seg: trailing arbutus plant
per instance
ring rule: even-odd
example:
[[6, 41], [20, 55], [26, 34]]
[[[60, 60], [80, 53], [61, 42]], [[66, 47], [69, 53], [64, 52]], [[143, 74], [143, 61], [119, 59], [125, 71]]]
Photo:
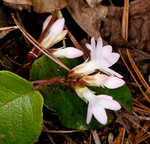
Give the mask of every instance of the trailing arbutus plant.
[[[90, 57], [83, 61], [81, 57], [84, 55], [84, 52], [72, 46], [57, 48], [52, 48], [54, 45], [64, 39], [67, 34], [67, 30], [64, 29], [65, 21], [63, 17], [54, 19], [50, 15], [44, 22], [42, 31], [45, 33], [42, 39], [38, 42], [27, 33], [17, 21], [14, 16], [12, 16], [17, 26], [22, 32], [25, 37], [31, 42], [32, 42], [39, 52], [31, 51], [30, 54], [34, 55], [36, 58], [32, 64], [30, 72], [30, 82], [17, 75], [7, 71], [0, 71], [0, 112], [0, 144], [8, 143], [23, 144], [36, 142], [42, 130], [43, 121], [43, 116], [42, 109], [44, 104], [49, 109], [55, 110], [58, 114], [62, 125], [68, 128], [83, 130], [100, 128], [110, 123], [115, 118], [113, 111], [119, 111], [122, 107], [131, 112], [132, 106], [132, 100], [130, 91], [125, 83], [122, 75], [111, 68], [119, 59], [120, 55], [117, 53], [112, 51], [112, 47], [109, 45], [103, 46], [102, 38], [100, 37], [96, 40], [93, 36], [91, 39], [91, 43], [85, 45], [90, 52]], [[43, 52], [44, 56], [40, 56]], [[54, 22], [50, 23], [52, 19]]]
[[[102, 38], [100, 36], [97, 40], [97, 45], [95, 40], [93, 36], [91, 39], [91, 44], [86, 43], [86, 47], [90, 52], [90, 58], [86, 59], [85, 62], [81, 63], [80, 57], [84, 55], [82, 51], [74, 47], [66, 47], [54, 49], [51, 49], [52, 54], [65, 64], [65, 65], [71, 69], [70, 71], [64, 71], [61, 67], [50, 61], [47, 57], [43, 56], [34, 62], [32, 66], [31, 75], [31, 80], [38, 80], [37, 82], [45, 83], [43, 89], [41, 84], [41, 91], [43, 95], [45, 102], [45, 106], [50, 109], [55, 109], [59, 113], [61, 121], [65, 126], [69, 128], [82, 129], [95, 128], [100, 127], [107, 124], [112, 120], [112, 115], [110, 119], [106, 116], [113, 112], [110, 111], [116, 111], [120, 110], [122, 106], [128, 110], [131, 111], [132, 104], [131, 95], [129, 90], [126, 85], [122, 75], [109, 68], [113, 65], [118, 61], [120, 56], [119, 53], [112, 52], [112, 47], [109, 45], [103, 46]], [[50, 44], [46, 43], [47, 44], [41, 43], [45, 49], [48, 49]], [[52, 27], [55, 27], [61, 23], [62, 18], [55, 21], [61, 21], [59, 24], [55, 22]], [[44, 23], [43, 28], [48, 22], [49, 16]], [[92, 114], [94, 117], [94, 122], [90, 124], [92, 118]], [[54, 29], [54, 33], [58, 33], [59, 29]], [[52, 82], [52, 77], [59, 77]], [[64, 20], [61, 25], [64, 26]], [[95, 91], [91, 90], [96, 87]], [[58, 76], [63, 76], [61, 78]], [[44, 81], [41, 79], [45, 79]]]

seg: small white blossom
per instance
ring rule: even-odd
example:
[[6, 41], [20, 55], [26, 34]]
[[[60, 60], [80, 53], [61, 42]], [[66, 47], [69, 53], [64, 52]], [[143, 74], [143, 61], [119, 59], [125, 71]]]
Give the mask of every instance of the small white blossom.
[[120, 56], [118, 53], [116, 53], [112, 52], [112, 47], [109, 45], [103, 46], [102, 40], [100, 36], [97, 41], [97, 46], [94, 38], [91, 38], [91, 44], [86, 44], [86, 47], [90, 50], [90, 54], [91, 58], [90, 61], [87, 61], [82, 64], [81, 64], [73, 69], [73, 72], [76, 73], [84, 75], [87, 75], [92, 73], [97, 69], [109, 75], [114, 75], [120, 78], [122, 78], [122, 76], [120, 74], [109, 68], [110, 67], [117, 62]]
[[121, 108], [120, 104], [116, 101], [110, 96], [106, 95], [98, 95], [96, 96], [93, 91], [92, 91], [86, 87], [78, 88], [80, 87], [76, 88], [75, 87], [76, 93], [77, 91], [78, 96], [85, 100], [87, 103], [88, 101], [88, 109], [87, 114], [86, 123], [89, 124], [92, 118], [92, 114], [97, 120], [97, 121], [101, 123], [102, 124], [106, 124], [107, 122], [107, 115], [105, 109], [113, 110], [116, 111], [121, 109]]
[[[66, 35], [67, 34], [67, 30], [63, 30], [64, 28], [65, 19], [63, 18], [59, 18], [61, 19], [57, 19], [52, 25], [49, 29], [45, 37], [42, 41], [41, 44], [44, 48], [48, 48], [52, 46], [63, 39]], [[48, 24], [51, 19], [51, 16], [47, 17], [47, 18], [43, 24], [43, 31], [44, 31]]]
[[88, 85], [89, 86], [106, 87], [110, 89], [118, 88], [124, 85], [125, 83], [125, 81], [124, 80], [114, 76], [108, 76], [104, 74], [97, 73], [97, 74], [92, 75], [88, 76], [88, 75], [82, 77], [82, 80], [86, 82]]
[[61, 48], [55, 49], [55, 51], [53, 53], [54, 56], [57, 57], [63, 58], [67, 58], [71, 59], [79, 57], [83, 55], [83, 52], [80, 50], [73, 47], [68, 47], [66, 48]]

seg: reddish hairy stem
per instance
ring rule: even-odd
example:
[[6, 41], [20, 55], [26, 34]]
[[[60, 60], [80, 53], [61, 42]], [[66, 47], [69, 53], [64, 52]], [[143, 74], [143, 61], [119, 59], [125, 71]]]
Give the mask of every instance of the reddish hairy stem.
[[54, 85], [55, 84], [56, 85], [57, 84], [65, 86], [68, 85], [65, 81], [65, 78], [60, 76], [56, 77], [43, 80], [40, 80], [32, 81], [32, 84], [36, 85], [34, 88], [34, 90], [40, 89], [49, 85]]

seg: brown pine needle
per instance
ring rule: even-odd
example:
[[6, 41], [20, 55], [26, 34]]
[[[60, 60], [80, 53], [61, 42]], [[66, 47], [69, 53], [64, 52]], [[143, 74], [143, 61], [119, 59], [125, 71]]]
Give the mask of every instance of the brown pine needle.
[[129, 12], [129, 0], [125, 0], [124, 3], [123, 15], [122, 22], [122, 33], [123, 39], [124, 37], [127, 41], [128, 37], [128, 26]]
[[150, 132], [146, 131], [148, 130], [150, 125], [150, 121], [147, 121], [141, 129], [139, 133], [136, 135], [135, 140], [137, 144], [142, 142], [146, 140], [146, 139], [150, 137]]
[[0, 31], [10, 30], [14, 30], [19, 28], [16, 26], [10, 26], [8, 27], [2, 27], [1, 26]]
[[60, 133], [58, 134], [62, 133], [60, 134], [70, 133], [74, 133], [83, 132], [80, 130], [47, 130], [49, 129], [45, 130], [47, 133]]
[[[127, 41], [128, 37], [128, 26], [129, 10], [129, 0], [125, 0], [124, 3], [123, 19], [122, 20], [122, 33], [123, 39], [124, 37]], [[126, 49], [126, 51], [129, 61], [131, 65], [138, 77], [141, 82], [145, 88], [149, 90], [150, 91], [149, 85], [147, 84], [139, 70], [136, 65], [128, 49]], [[150, 98], [149, 97], [143, 90], [135, 77], [132, 72], [125, 60], [122, 54], [121, 53], [120, 49], [119, 52], [124, 63], [131, 75], [133, 79], [136, 83], [141, 92], [145, 97], [148, 102], [150, 102]]]
[[133, 101], [136, 106], [140, 108], [144, 111], [144, 110], [150, 113], [150, 108], [147, 107], [135, 99], [133, 97]]
[[19, 29], [26, 38], [39, 50], [45, 55], [55, 62], [56, 63], [68, 71], [70, 71], [70, 69], [61, 62], [61, 61], [54, 57], [54, 56], [41, 46], [41, 44], [34, 39], [20, 24], [16, 19], [12, 13], [12, 17], [15, 23], [18, 27]]
[[147, 91], [148, 92], [150, 93], [150, 88], [148, 84], [143, 77], [141, 73], [135, 63], [130, 53], [129, 49], [126, 49], [127, 55], [131, 64], [132, 67], [136, 73], [139, 79]]
[[137, 80], [129, 67], [124, 58], [120, 49], [118, 50], [123, 61], [127, 69], [131, 75], [131, 76], [135, 82], [141, 92], [144, 96], [147, 101], [150, 102], [150, 100], [146, 93], [144, 92]]
[[125, 133], [125, 128], [121, 127], [120, 129], [119, 127], [119, 133], [115, 141], [115, 144], [123, 144]]

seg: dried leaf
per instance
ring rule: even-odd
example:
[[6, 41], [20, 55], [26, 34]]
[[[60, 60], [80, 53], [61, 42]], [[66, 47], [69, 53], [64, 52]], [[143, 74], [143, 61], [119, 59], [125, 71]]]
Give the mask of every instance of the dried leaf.
[[3, 1], [5, 5], [14, 9], [16, 9], [21, 11], [25, 9], [25, 10], [30, 11], [31, 11], [31, 8], [32, 4], [31, 0], [3, 0]]
[[32, 5], [32, 4], [31, 0], [3, 0], [4, 2], [12, 4], [19, 4], [28, 5]]
[[92, 37], [93, 35], [96, 39], [97, 38], [100, 36], [99, 28], [100, 30], [100, 20], [107, 16], [108, 8], [100, 5], [101, 6], [99, 6], [95, 8], [93, 8], [87, 7], [86, 3], [82, 2], [84, 1], [78, 0], [73, 0], [71, 1], [67, 0], [69, 1], [68, 10], [71, 15], [73, 18], [77, 23], [88, 35]]
[[61, 9], [67, 6], [67, 4], [66, 0], [54, 0], [56, 1], [52, 0], [32, 0], [33, 6], [33, 10], [38, 13], [45, 13], [54, 11], [56, 9]]

